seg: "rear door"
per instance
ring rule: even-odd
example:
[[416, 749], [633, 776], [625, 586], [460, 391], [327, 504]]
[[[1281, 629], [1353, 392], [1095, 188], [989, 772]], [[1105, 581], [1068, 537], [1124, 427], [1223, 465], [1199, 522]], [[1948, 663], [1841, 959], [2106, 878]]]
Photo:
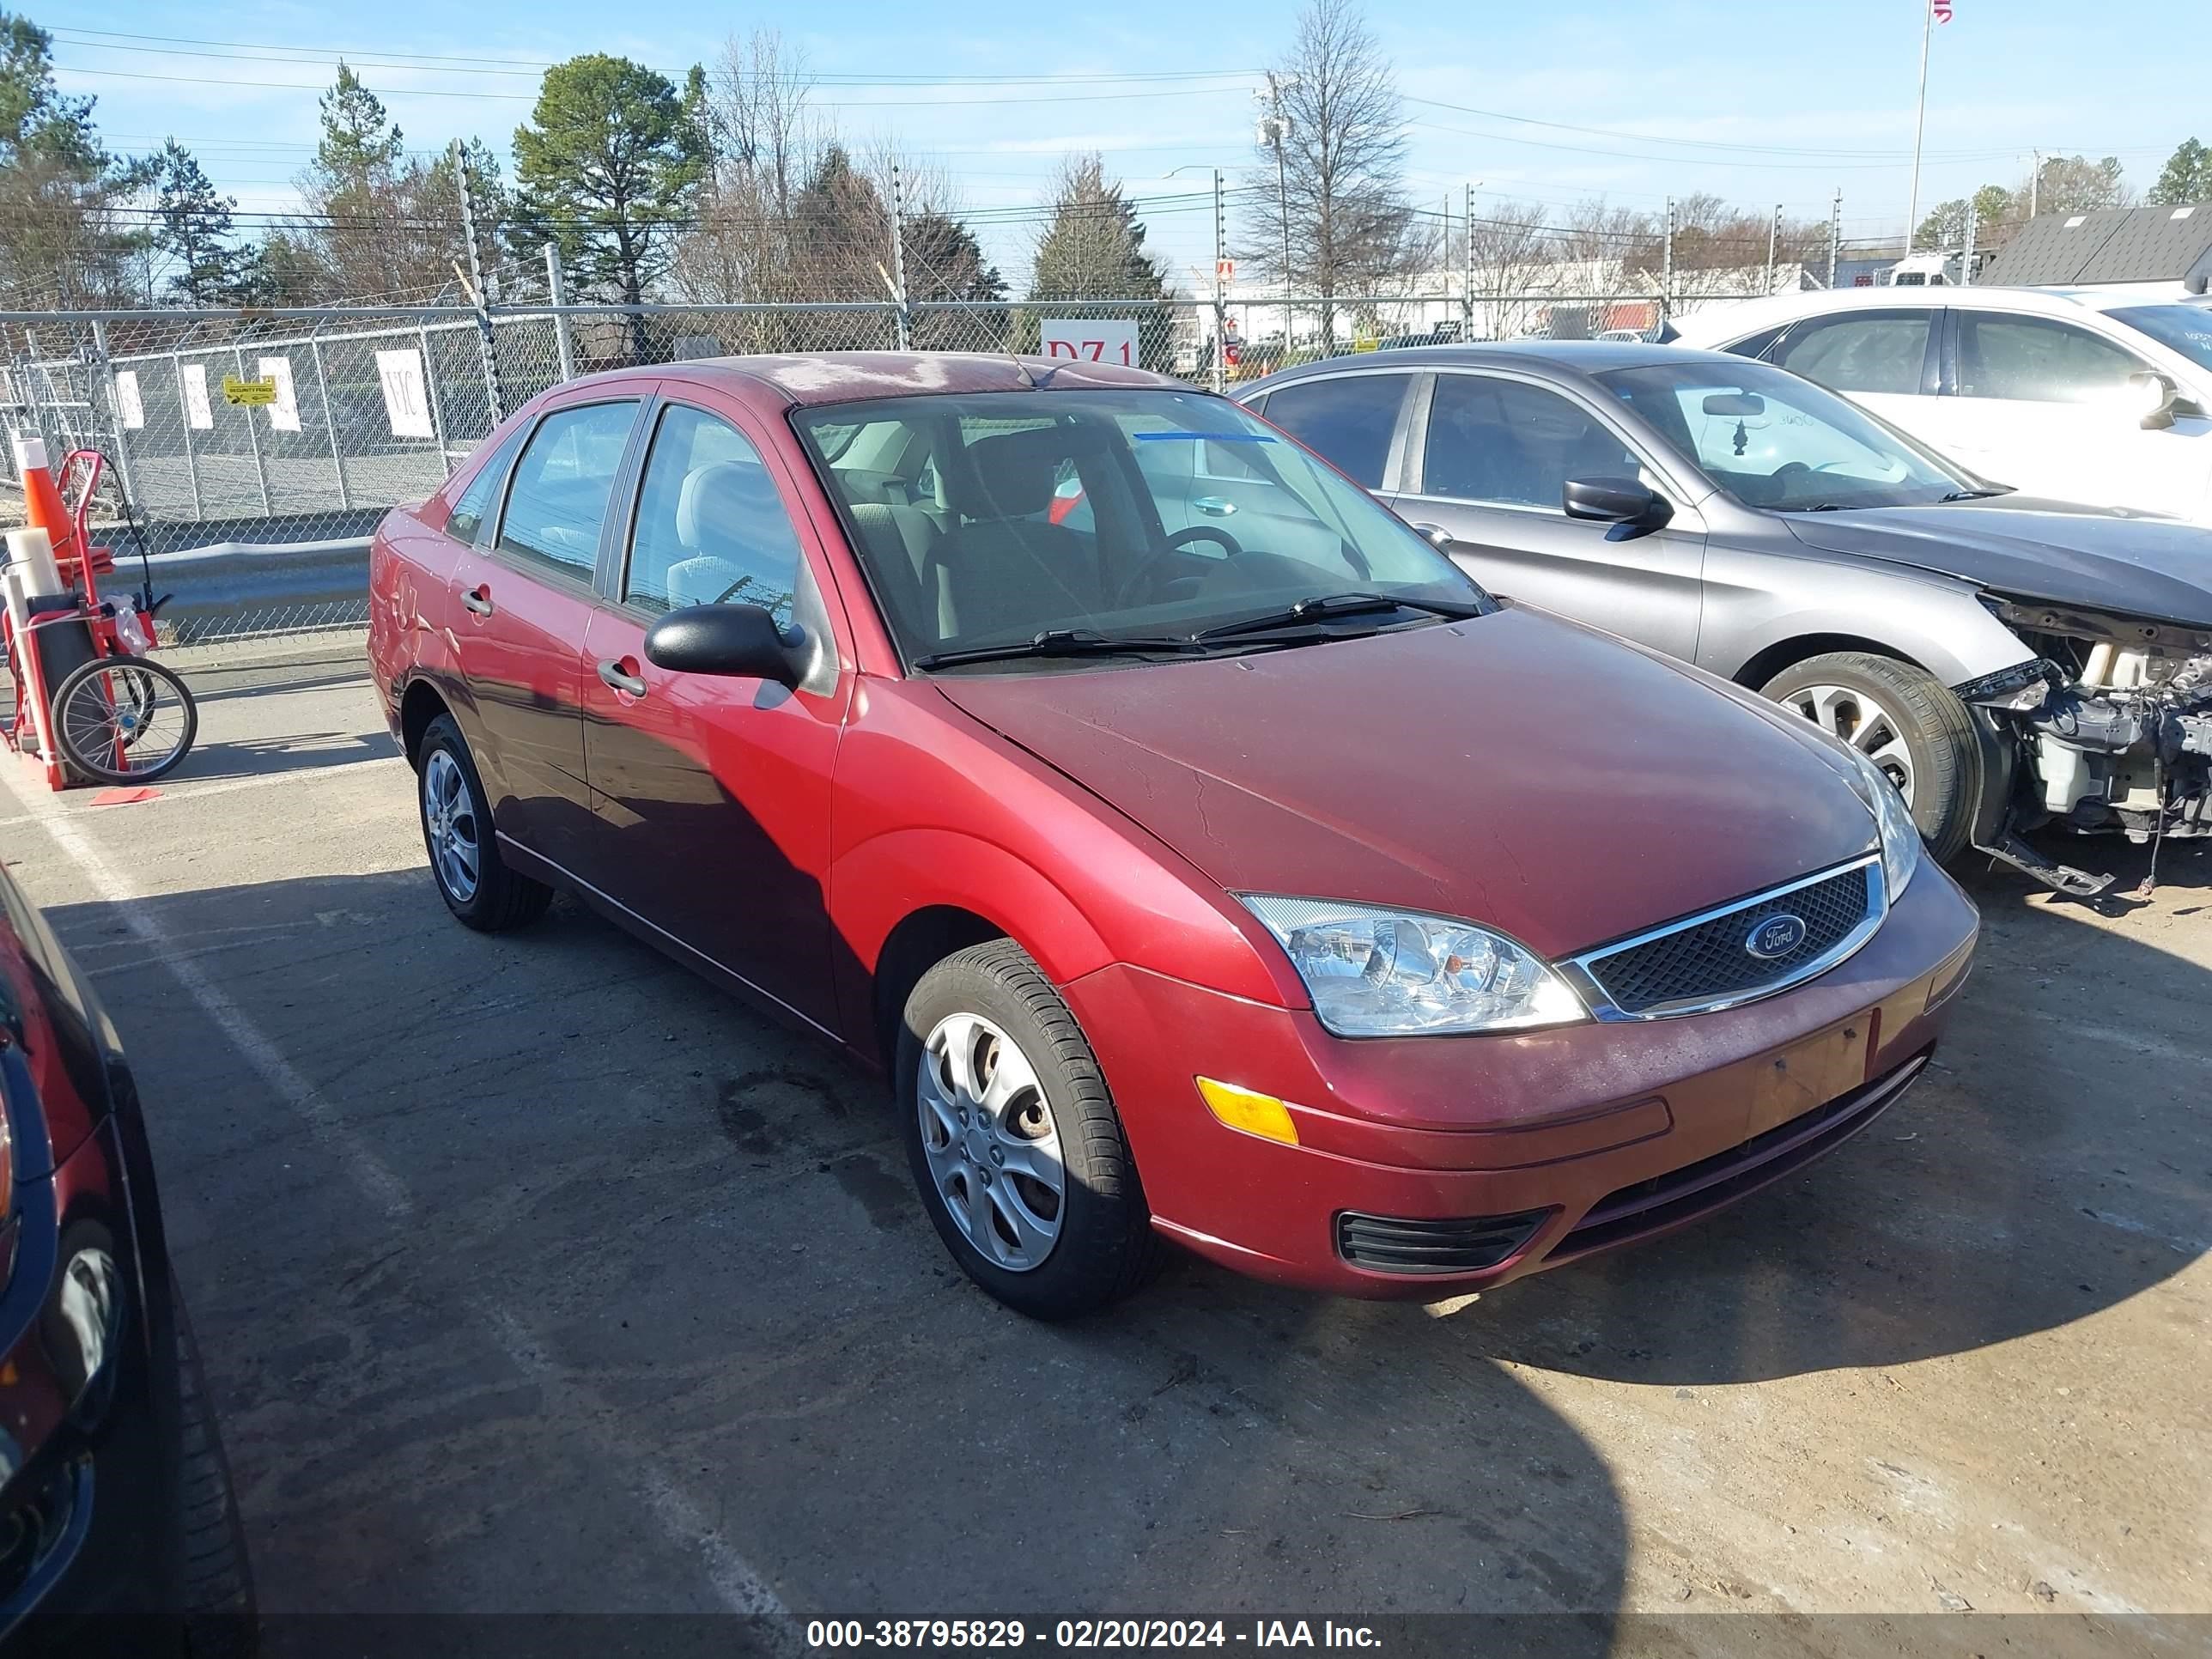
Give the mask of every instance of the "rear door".
[[[1254, 405], [1268, 421], [1285, 430], [1368, 489], [1385, 495], [1396, 487], [1406, 443], [1410, 395], [1419, 377], [1408, 369], [1357, 369], [1299, 379], [1274, 390]], [[1200, 494], [1215, 493], [1209, 483]]]
[[641, 406], [635, 396], [562, 405], [543, 414], [529, 434], [509, 475], [495, 533], [457, 561], [448, 604], [461, 671], [481, 737], [472, 748], [500, 834], [570, 870], [588, 845], [591, 815], [582, 730], [582, 649], [594, 602], [593, 581], [611, 493]]
[[[586, 758], [598, 828], [586, 879], [636, 917], [754, 991], [828, 1030], [835, 1025], [826, 890], [831, 774], [854, 677], [842, 668], [810, 525], [766, 435], [730, 406], [689, 398], [659, 404], [631, 510], [617, 526], [607, 601], [592, 614], [582, 664]], [[818, 643], [814, 670], [797, 690], [759, 680], [670, 673], [646, 659], [645, 631], [672, 608], [720, 603], [758, 605]]]
[[1765, 354], [1766, 360], [1850, 398], [1942, 453], [1948, 412], [1941, 406], [1941, 310], [1931, 304], [1854, 310], [1804, 321], [1789, 329]]
[[1666, 493], [1666, 478], [1595, 408], [1561, 389], [1487, 372], [1449, 370], [1436, 374], [1420, 440], [1407, 453], [1407, 487], [1393, 503], [1403, 518], [1448, 532], [1453, 560], [1493, 592], [1524, 599], [1688, 659], [1695, 653], [1702, 600], [1704, 526], [1692, 507], [1682, 507], [1668, 526], [1644, 536], [1620, 538], [1613, 526], [1568, 519], [1562, 506], [1564, 486], [1571, 478], [1635, 477]]

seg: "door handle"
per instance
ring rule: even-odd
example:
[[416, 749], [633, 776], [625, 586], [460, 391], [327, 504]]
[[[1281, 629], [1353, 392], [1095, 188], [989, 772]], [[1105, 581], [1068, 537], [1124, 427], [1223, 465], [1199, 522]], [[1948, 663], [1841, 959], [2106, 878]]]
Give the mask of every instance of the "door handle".
[[487, 617], [493, 614], [495, 608], [487, 587], [465, 592], [461, 599], [465, 607], [476, 614]]
[[596, 664], [599, 678], [611, 690], [637, 698], [643, 698], [647, 693], [647, 685], [643, 678], [625, 672], [620, 662], [614, 660], [600, 660]]

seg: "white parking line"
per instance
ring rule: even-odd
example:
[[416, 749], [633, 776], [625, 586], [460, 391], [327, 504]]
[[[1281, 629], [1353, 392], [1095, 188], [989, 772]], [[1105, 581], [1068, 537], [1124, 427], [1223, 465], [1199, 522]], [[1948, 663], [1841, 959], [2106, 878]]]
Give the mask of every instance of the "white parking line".
[[[106, 858], [71, 811], [49, 795], [20, 793], [0, 756], [0, 787], [28, 810], [14, 822], [40, 823], [150, 955], [161, 963], [268, 1086], [343, 1164], [356, 1186], [392, 1220], [406, 1219], [416, 1207], [405, 1184], [239, 1006], [145, 911], [143, 894]], [[563, 1415], [591, 1428], [612, 1467], [630, 1473], [641, 1498], [672, 1547], [701, 1556], [715, 1595], [731, 1612], [761, 1620], [764, 1649], [781, 1656], [803, 1651], [799, 1626], [769, 1583], [733, 1550], [678, 1485], [641, 1449], [607, 1426], [620, 1419], [616, 1408], [569, 1376], [506, 1307], [467, 1297], [464, 1305], [472, 1322], [493, 1335], [501, 1352], [536, 1384], [568, 1402]]]
[[[295, 770], [198, 782], [191, 780], [162, 789], [152, 800], [131, 804], [135, 806], [147, 806], [298, 781], [308, 772]], [[0, 830], [46, 823], [55, 814], [73, 817], [123, 810], [119, 808], [63, 805], [57, 801], [51, 813], [34, 810], [0, 818]], [[365, 769], [404, 766], [404, 757], [396, 755], [374, 755], [311, 769], [315, 775], [327, 777], [357, 774]], [[35, 809], [39, 797], [31, 798]]]

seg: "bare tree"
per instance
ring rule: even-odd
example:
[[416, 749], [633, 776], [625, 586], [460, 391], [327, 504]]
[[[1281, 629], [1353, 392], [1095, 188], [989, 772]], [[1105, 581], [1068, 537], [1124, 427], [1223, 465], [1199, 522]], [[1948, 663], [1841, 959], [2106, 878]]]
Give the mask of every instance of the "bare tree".
[[1509, 338], [1527, 331], [1528, 299], [1550, 287], [1559, 260], [1557, 230], [1547, 224], [1542, 204], [1505, 199], [1489, 214], [1469, 220], [1464, 258], [1484, 322], [1486, 338]]
[[829, 141], [827, 128], [809, 106], [811, 88], [805, 58], [773, 30], [756, 30], [750, 36], [727, 40], [711, 77], [704, 104], [711, 169], [698, 203], [698, 228], [686, 237], [677, 255], [673, 281], [686, 297], [709, 301], [773, 301], [808, 296], [811, 262], [794, 238], [794, 217], [801, 192], [817, 171]]
[[1311, 0], [1299, 16], [1289, 55], [1270, 75], [1271, 98], [1262, 127], [1274, 135], [1267, 161], [1249, 175], [1258, 226], [1246, 257], [1264, 273], [1319, 296], [1322, 341], [1333, 340], [1337, 297], [1371, 295], [1418, 265], [1419, 243], [1402, 183], [1406, 143], [1395, 76], [1354, 0]]

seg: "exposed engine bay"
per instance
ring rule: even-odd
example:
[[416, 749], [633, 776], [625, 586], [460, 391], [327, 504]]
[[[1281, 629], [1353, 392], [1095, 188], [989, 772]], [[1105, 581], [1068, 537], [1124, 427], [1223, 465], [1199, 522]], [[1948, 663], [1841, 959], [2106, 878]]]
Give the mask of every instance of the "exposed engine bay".
[[2037, 656], [1954, 691], [1994, 723], [2001, 741], [2014, 744], [2014, 785], [2004, 817], [1977, 841], [1983, 848], [2063, 891], [2087, 897], [2103, 891], [2112, 880], [2051, 862], [2018, 841], [2020, 832], [2051, 823], [2083, 833], [2117, 832], [2138, 843], [2212, 835], [2212, 629], [1992, 596], [1984, 601]]

